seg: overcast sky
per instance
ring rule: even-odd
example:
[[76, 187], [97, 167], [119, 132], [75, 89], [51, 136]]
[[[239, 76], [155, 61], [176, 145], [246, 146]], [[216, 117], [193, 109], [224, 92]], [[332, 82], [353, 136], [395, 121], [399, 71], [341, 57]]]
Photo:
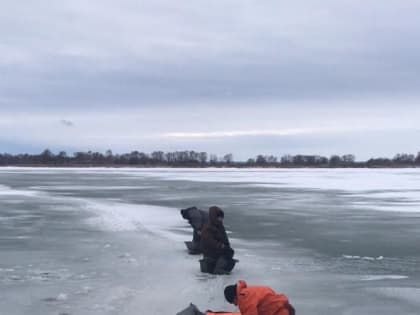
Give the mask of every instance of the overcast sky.
[[241, 160], [260, 154], [318, 154], [325, 155], [354, 153], [358, 161], [381, 156], [390, 157], [399, 152], [416, 153], [420, 150], [420, 11], [420, 1], [402, 0], [330, 0], [282, 1], [220, 0], [81, 1], [0, 1], [0, 152], [23, 153], [38, 153], [47, 147], [56, 153], [63, 150], [69, 153], [80, 150], [104, 151], [111, 148], [114, 152], [194, 150], [218, 154], [233, 153], [235, 160]]

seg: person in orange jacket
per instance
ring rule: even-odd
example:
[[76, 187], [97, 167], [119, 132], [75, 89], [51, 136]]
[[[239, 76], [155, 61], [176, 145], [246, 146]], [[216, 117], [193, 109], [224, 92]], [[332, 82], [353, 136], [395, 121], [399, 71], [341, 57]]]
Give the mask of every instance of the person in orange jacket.
[[244, 280], [240, 280], [237, 284], [226, 286], [224, 292], [225, 297], [228, 302], [239, 307], [240, 313], [243, 315], [295, 315], [295, 311], [288, 298], [286, 295], [277, 293], [270, 288], [265, 286], [248, 286]]

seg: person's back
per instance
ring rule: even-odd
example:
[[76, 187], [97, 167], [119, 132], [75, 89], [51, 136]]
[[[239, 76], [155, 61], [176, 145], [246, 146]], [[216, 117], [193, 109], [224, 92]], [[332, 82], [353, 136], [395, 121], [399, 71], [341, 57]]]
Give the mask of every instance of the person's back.
[[230, 244], [223, 224], [224, 212], [219, 208], [215, 206], [209, 208], [209, 219], [207, 223], [203, 226], [201, 238], [201, 248], [204, 256], [209, 257], [216, 259], [225, 253], [227, 248], [230, 248]]
[[246, 281], [240, 280], [237, 285], [225, 287], [225, 296], [228, 301], [238, 306], [242, 315], [294, 315], [295, 311], [289, 302], [287, 295], [277, 293], [270, 288], [265, 286], [247, 286]]
[[188, 220], [189, 224], [193, 227], [194, 230], [198, 230], [201, 231], [203, 227], [208, 221], [208, 214], [206, 211], [199, 209], [195, 207], [189, 207], [191, 208], [181, 209], [181, 215], [182, 215], [184, 219]]
[[194, 252], [200, 252], [201, 242], [201, 232], [203, 227], [208, 221], [208, 214], [206, 211], [199, 209], [195, 207], [190, 207], [185, 209], [181, 209], [181, 214], [183, 218], [187, 220], [193, 229], [193, 238], [190, 246], [191, 246], [190, 250]]
[[215, 206], [209, 208], [209, 219], [208, 223], [204, 225], [202, 232], [201, 243], [201, 250], [204, 256], [202, 260], [200, 260], [200, 267], [202, 272], [206, 272], [214, 274], [227, 274], [232, 270], [237, 262], [237, 260], [233, 259], [234, 251], [231, 247], [223, 224], [224, 212], [219, 208]]

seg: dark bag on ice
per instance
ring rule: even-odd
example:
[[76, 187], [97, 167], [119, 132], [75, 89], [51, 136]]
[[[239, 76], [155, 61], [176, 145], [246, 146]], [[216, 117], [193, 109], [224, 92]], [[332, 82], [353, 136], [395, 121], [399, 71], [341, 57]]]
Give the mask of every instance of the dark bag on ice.
[[209, 310], [208, 310], [204, 313], [203, 313], [200, 311], [198, 309], [195, 305], [191, 303], [189, 306], [180, 312], [175, 315], [179, 315], [222, 315], [240, 315], [240, 313], [224, 312], [216, 312]]
[[177, 315], [204, 315], [204, 313], [200, 312], [197, 307], [193, 304], [191, 303], [188, 307], [176, 314]]
[[240, 260], [232, 259], [227, 259], [223, 256], [221, 256], [217, 261], [209, 257], [205, 257], [199, 261], [200, 263], [200, 268], [201, 272], [205, 273], [216, 274], [227, 274], [231, 272], [235, 265]]

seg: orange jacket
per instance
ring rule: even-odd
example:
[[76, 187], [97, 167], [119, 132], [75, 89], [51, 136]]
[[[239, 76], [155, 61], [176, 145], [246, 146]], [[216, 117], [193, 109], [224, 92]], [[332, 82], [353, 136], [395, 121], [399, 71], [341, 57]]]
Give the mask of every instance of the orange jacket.
[[253, 286], [247, 287], [246, 281], [240, 280], [237, 285], [237, 304], [242, 315], [290, 315], [287, 306], [289, 303], [287, 295], [282, 294], [278, 294], [268, 287], [262, 286]]

